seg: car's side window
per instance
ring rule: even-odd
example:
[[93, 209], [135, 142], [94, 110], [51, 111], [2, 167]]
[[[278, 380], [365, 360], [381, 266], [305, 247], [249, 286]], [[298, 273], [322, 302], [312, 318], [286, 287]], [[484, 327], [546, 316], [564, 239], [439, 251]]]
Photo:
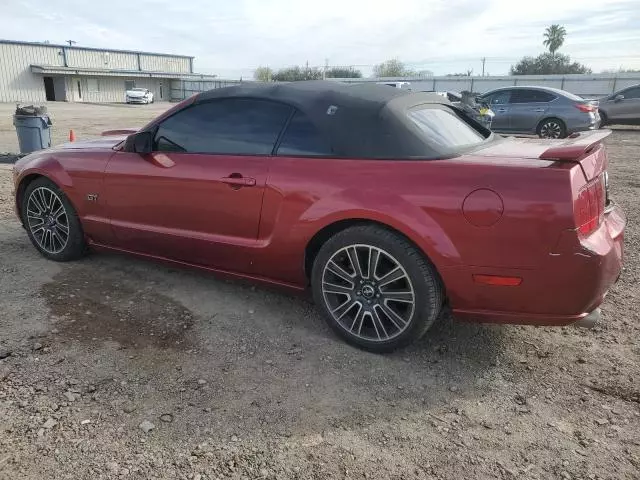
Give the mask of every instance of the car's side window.
[[331, 156], [333, 152], [330, 145], [320, 134], [308, 117], [300, 111], [296, 111], [289, 124], [283, 136], [277, 151], [277, 155], [282, 156]]
[[622, 92], [622, 96], [623, 94], [625, 99], [639, 99], [640, 97], [640, 87], [634, 87]]
[[540, 90], [517, 89], [513, 91], [511, 96], [510, 103], [514, 104], [531, 103], [544, 103], [552, 101], [556, 98], [553, 94]]
[[507, 90], [496, 92], [488, 97], [490, 105], [503, 105], [509, 103], [511, 95], [511, 91]]
[[154, 151], [240, 155], [270, 155], [278, 137], [291, 112], [291, 107], [279, 103], [254, 99], [232, 98], [210, 101], [189, 107], [164, 120], [159, 126], [155, 136]]

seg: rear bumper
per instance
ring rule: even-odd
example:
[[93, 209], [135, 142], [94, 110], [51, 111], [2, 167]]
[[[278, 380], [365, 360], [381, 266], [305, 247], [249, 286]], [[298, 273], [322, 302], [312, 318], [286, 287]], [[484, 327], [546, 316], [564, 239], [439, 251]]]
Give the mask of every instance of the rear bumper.
[[624, 230], [627, 218], [618, 206], [608, 208], [602, 226], [587, 238], [579, 239], [574, 231], [565, 232], [554, 249], [540, 267], [533, 269], [510, 269], [493, 273], [521, 277], [523, 282], [517, 286], [476, 285], [471, 278], [473, 274], [490, 274], [487, 267], [481, 270], [471, 267], [445, 280], [454, 316], [461, 319], [492, 323], [524, 324], [556, 326], [568, 325], [577, 322], [590, 323], [586, 318], [598, 309], [611, 286], [616, 282], [622, 269]]
[[598, 130], [601, 125], [601, 121], [598, 117], [598, 120], [587, 124], [577, 125], [571, 126], [567, 129], [567, 133], [569, 134], [578, 132]]

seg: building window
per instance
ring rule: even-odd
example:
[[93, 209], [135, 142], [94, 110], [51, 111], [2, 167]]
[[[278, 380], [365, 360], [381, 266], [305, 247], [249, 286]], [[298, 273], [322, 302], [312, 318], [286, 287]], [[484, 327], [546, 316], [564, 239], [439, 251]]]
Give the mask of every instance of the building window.
[[135, 89], [135, 81], [133, 80], [126, 80], [125, 83], [125, 90], [132, 90], [134, 87]]
[[99, 84], [98, 79], [91, 78], [87, 78], [87, 88], [88, 92], [99, 92]]

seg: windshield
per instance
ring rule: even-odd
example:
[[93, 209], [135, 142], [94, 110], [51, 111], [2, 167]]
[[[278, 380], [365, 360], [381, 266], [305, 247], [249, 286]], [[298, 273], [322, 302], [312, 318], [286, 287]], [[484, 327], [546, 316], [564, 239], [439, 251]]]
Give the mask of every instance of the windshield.
[[408, 115], [412, 121], [424, 134], [427, 140], [431, 143], [447, 149], [456, 148], [478, 144], [484, 141], [486, 137], [479, 131], [475, 129], [468, 123], [463, 120], [451, 109], [428, 107], [421, 106], [409, 110]]
[[141, 91], [143, 92], [147, 90], [143, 88], [142, 88], [133, 88], [132, 91]]

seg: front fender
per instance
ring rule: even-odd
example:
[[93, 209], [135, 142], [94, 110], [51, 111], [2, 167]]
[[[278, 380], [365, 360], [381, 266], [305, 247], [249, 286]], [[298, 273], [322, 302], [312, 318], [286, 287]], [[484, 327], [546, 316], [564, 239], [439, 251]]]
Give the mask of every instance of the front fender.
[[28, 176], [36, 174], [47, 177], [48, 178], [62, 188], [73, 188], [73, 181], [71, 177], [55, 157], [43, 156], [29, 161], [28, 165], [20, 171], [16, 181], [16, 187]]
[[[46, 177], [65, 191], [70, 191], [73, 187], [73, 181], [71, 177], [62, 166], [59, 161], [49, 155], [37, 154], [25, 157], [17, 162], [14, 168], [14, 186], [16, 213], [20, 219], [21, 200], [20, 196], [24, 190], [23, 182], [29, 177], [34, 175]], [[71, 197], [70, 200], [75, 209], [74, 201]]]

